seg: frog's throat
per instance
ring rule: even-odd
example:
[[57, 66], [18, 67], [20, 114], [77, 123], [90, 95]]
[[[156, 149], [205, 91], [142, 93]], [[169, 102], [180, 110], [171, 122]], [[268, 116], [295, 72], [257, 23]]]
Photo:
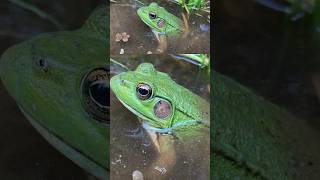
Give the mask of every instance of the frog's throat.
[[[151, 126], [147, 123], [143, 122], [142, 124], [143, 128], [159, 133], [165, 134], [169, 134], [172, 133], [173, 130], [180, 127], [185, 126], [200, 124], [202, 122], [197, 120], [192, 119], [184, 121], [180, 122], [179, 122], [175, 124], [171, 127], [167, 128], [159, 128]], [[138, 112], [138, 111], [131, 107], [119, 98], [118, 98], [121, 103], [130, 111], [140, 118], [144, 120], [149, 120], [152, 119], [148, 117]]]
[[169, 128], [159, 128], [153, 127], [146, 123], [143, 123], [142, 125], [144, 129], [147, 129], [158, 133], [165, 134], [171, 134], [174, 129], [184, 126], [195, 125], [200, 123], [199, 121], [195, 120], [186, 120], [188, 121], [184, 121], [177, 123], [171, 127]]
[[108, 177], [109, 170], [108, 168], [100, 164], [90, 157], [88, 156], [83, 152], [82, 152], [78, 149], [77, 149], [67, 142], [63, 140], [63, 138], [53, 132], [49, 129], [46, 128], [42, 123], [35, 119], [29, 114], [24, 110], [22, 106], [18, 105], [19, 108], [24, 115], [36, 130], [55, 148], [67, 157], [84, 169], [91, 173], [95, 176], [102, 179], [102, 180], [106, 180], [107, 175]]

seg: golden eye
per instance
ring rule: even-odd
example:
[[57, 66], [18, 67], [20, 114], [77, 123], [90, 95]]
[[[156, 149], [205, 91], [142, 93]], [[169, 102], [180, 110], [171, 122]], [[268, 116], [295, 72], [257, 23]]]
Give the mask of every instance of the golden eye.
[[152, 94], [152, 88], [147, 84], [142, 83], [138, 84], [136, 89], [137, 97], [142, 100], [146, 100], [151, 98]]
[[152, 12], [150, 12], [149, 15], [150, 19], [156, 19], [157, 17], [156, 13]]

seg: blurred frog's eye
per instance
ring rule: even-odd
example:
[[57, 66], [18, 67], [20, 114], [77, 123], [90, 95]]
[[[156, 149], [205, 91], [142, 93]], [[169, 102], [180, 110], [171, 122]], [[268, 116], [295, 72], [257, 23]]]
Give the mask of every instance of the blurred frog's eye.
[[87, 74], [84, 78], [82, 82], [82, 97], [84, 108], [89, 115], [93, 118], [99, 121], [104, 122], [108, 122], [107, 117], [108, 117], [110, 101], [109, 103], [109, 91], [110, 91], [107, 81], [108, 83], [108, 70], [105, 68], [99, 68], [93, 70]]
[[151, 13], [150, 11], [149, 16], [151, 19], [156, 19], [157, 17], [156, 13], [152, 12]]
[[141, 83], [137, 85], [136, 89], [137, 97], [142, 100], [146, 100], [151, 98], [152, 96], [152, 88], [147, 84]]

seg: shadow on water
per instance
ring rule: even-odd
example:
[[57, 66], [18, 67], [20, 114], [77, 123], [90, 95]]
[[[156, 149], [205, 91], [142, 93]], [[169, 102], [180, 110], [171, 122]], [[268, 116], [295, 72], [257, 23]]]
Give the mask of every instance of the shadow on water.
[[[0, 81], [0, 84], [0, 169], [0, 175], [1, 179], [43, 179], [47, 180], [66, 179], [75, 179], [83, 180], [88, 179], [87, 173], [67, 158], [60, 153], [54, 148], [36, 131], [22, 114], [14, 101], [9, 95]], [[9, 47], [44, 32], [58, 31], [57, 27], [46, 19], [40, 17], [31, 12], [20, 7], [15, 4], [8, 1], [0, 1], [0, 55]], [[39, 8], [52, 16], [63, 25], [63, 30], [68, 30], [75, 29], [81, 26], [96, 6], [104, 2], [100, 0], [90, 1], [82, 0], [78, 1], [35, 1], [31, 0], [30, 3], [36, 7]]]
[[[174, 158], [169, 154], [165, 163], [170, 163], [172, 159], [177, 159], [177, 163], [171, 168], [165, 169], [161, 176], [161, 164], [153, 164], [159, 155], [156, 146], [145, 129], [143, 129], [137, 117], [120, 103], [112, 91], [110, 96], [111, 105], [110, 109], [111, 113], [110, 151], [111, 167], [111, 179], [132, 179], [132, 173], [136, 170], [140, 171], [145, 177], [153, 171], [158, 175], [156, 179], [187, 179], [191, 177], [194, 179], [208, 179], [209, 175], [209, 159], [210, 155], [209, 138], [209, 132], [199, 138], [193, 136], [192, 144], [185, 143], [178, 140], [175, 141], [176, 145], [169, 152], [175, 152]], [[145, 56], [114, 56], [113, 59], [125, 65], [131, 70], [135, 70], [140, 63], [149, 62], [153, 64], [158, 71], [165, 72], [170, 75], [173, 80], [205, 99], [210, 99], [210, 94], [208, 88], [209, 80], [207, 74], [198, 67], [186, 62], [172, 59], [170, 56], [158, 55], [149, 55]], [[118, 74], [122, 71], [118, 69], [116, 64], [111, 63], [111, 72], [112, 76]]]
[[[137, 14], [138, 8], [149, 5], [152, 1], [143, 1], [143, 4], [136, 1], [127, 0], [125, 1], [117, 1], [117, 3], [111, 3], [110, 10], [110, 53], [115, 55], [120, 53], [121, 49], [124, 49], [124, 54], [147, 54], [147, 52], [151, 52], [154, 54], [158, 53], [157, 48], [159, 44], [155, 36], [152, 32], [150, 27], [149, 27], [141, 20]], [[166, 53], [210, 53], [210, 25], [208, 21], [208, 13], [204, 13], [198, 12], [203, 16], [195, 15], [194, 13], [190, 15], [188, 20], [189, 32], [186, 37], [176, 38], [178, 37], [168, 37], [168, 45]], [[176, 4], [171, 3], [167, 1], [160, 1], [158, 4], [177, 17], [182, 20], [182, 13], [184, 12], [183, 8]], [[119, 41], [121, 42], [116, 42], [116, 34], [125, 32], [130, 35], [128, 42]]]
[[[272, 9], [262, 5], [252, 0], [241, 1], [231, 0], [216, 2], [215, 7], [216, 14], [214, 23], [216, 36], [213, 44], [215, 51], [215, 56], [214, 69], [253, 89], [259, 94], [276, 104], [280, 105], [299, 118], [299, 120], [289, 121], [284, 119], [287, 129], [283, 130], [288, 132], [292, 138], [292, 149], [296, 152], [294, 163], [297, 169], [298, 179], [319, 179], [320, 161], [319, 153], [320, 149], [320, 144], [318, 140], [320, 136], [320, 61], [320, 33], [319, 4], [315, 4], [312, 11], [308, 12], [304, 10], [300, 11], [304, 15], [297, 19], [292, 18], [295, 14], [284, 13], [276, 10], [274, 5]], [[277, 2], [281, 3], [285, 1], [263, 1], [270, 4], [270, 2]], [[299, 2], [314, 2], [312, 1], [296, 1]], [[290, 3], [283, 3], [289, 7]]]

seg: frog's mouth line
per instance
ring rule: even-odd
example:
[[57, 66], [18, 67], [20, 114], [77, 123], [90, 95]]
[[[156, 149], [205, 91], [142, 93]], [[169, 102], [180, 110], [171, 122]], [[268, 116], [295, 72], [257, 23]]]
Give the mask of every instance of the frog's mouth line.
[[119, 98], [118, 98], [121, 103], [130, 111], [136, 115], [144, 120], [149, 120], [152, 119], [142, 114], [135, 109], [130, 106]]
[[[97, 162], [93, 159], [80, 150], [76, 148], [67, 142], [61, 137], [43, 125], [42, 123], [35, 119], [24, 110], [22, 106], [18, 105], [19, 108], [32, 125], [43, 137], [45, 139], [55, 148], [69, 159], [71, 160], [80, 166], [84, 169], [91, 173], [95, 173], [94, 175], [103, 179], [108, 175], [110, 171], [109, 168], [108, 168]], [[80, 164], [77, 163], [76, 159], [82, 159], [82, 163]]]

